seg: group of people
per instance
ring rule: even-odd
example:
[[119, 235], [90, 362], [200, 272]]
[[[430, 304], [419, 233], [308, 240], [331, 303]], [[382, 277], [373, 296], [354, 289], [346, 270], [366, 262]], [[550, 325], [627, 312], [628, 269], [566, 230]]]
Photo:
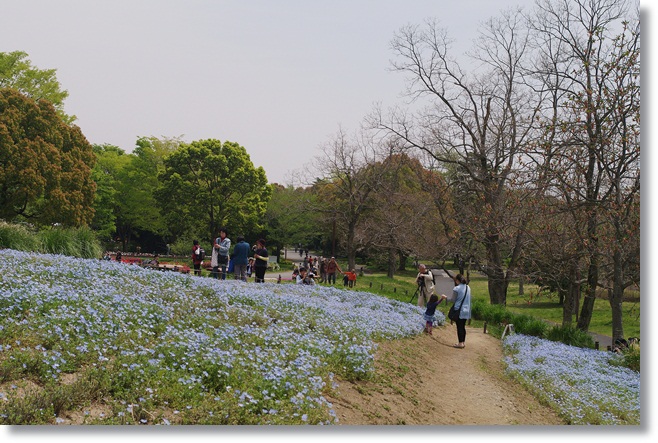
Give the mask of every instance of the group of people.
[[[336, 272], [343, 274], [343, 282], [344, 286], [355, 287], [357, 274], [353, 269], [344, 273], [333, 256], [329, 259], [322, 257], [309, 257], [308, 254], [298, 268], [297, 265], [293, 271], [293, 279], [299, 284], [317, 284], [315, 279], [319, 274], [318, 283], [336, 284]], [[304, 276], [300, 275], [304, 272]]]
[[[264, 282], [268, 263], [268, 252], [266, 248], [266, 241], [261, 237], [252, 248], [242, 235], [237, 236], [237, 241], [231, 253], [231, 241], [229, 237], [227, 228], [223, 227], [219, 231], [219, 236], [214, 240], [210, 259], [211, 274], [213, 278], [226, 280], [228, 271], [232, 268], [235, 279], [245, 281], [254, 273], [256, 282], [260, 283]], [[198, 240], [194, 240], [192, 250], [192, 260], [195, 275], [201, 275], [201, 267], [205, 257], [205, 251], [200, 246]]]
[[454, 287], [450, 298], [444, 294], [438, 295], [434, 293], [435, 286], [433, 273], [423, 264], [420, 264], [416, 281], [418, 285], [418, 306], [426, 309], [424, 314], [425, 326], [425, 333], [432, 335], [432, 327], [435, 320], [436, 307], [444, 300], [453, 302], [451, 309], [455, 311], [454, 317], [450, 319], [456, 324], [458, 341], [453, 347], [462, 349], [465, 347], [466, 329], [466, 321], [471, 318], [471, 292], [465, 277], [461, 273], [451, 276], [454, 283]]
[[[255, 272], [255, 282], [264, 282], [269, 259], [265, 240], [260, 238], [252, 248], [242, 236], [238, 236], [232, 252], [227, 228], [223, 227], [219, 229], [219, 236], [213, 242], [210, 264], [213, 278], [226, 280], [230, 262], [235, 279], [246, 281]], [[466, 322], [471, 316], [471, 293], [465, 277], [461, 273], [451, 276], [454, 282], [454, 288], [450, 297], [444, 294], [438, 295], [434, 293], [435, 287], [433, 274], [424, 264], [420, 264], [416, 281], [418, 285], [418, 306], [425, 308], [424, 319], [426, 323], [424, 332], [431, 335], [437, 307], [444, 300], [454, 302], [451, 308], [455, 313], [450, 320], [456, 322], [458, 341], [453, 347], [465, 348]], [[356, 284], [356, 273], [352, 270], [343, 273], [334, 256], [329, 259], [305, 256], [303, 265], [293, 271], [293, 279], [296, 284], [315, 285], [318, 272], [320, 276], [318, 283], [335, 284], [337, 271], [343, 274], [344, 285], [351, 287]], [[195, 275], [201, 275], [201, 266], [204, 260], [204, 251], [200, 246], [198, 240], [193, 240], [192, 259]]]

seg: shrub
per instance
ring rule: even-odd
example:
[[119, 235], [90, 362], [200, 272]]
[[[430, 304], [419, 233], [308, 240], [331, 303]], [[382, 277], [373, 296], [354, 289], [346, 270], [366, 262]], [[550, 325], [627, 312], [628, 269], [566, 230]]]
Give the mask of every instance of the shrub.
[[623, 366], [637, 372], [640, 372], [640, 348], [637, 346], [631, 346], [631, 347], [624, 349], [622, 354], [623, 358]]
[[545, 321], [526, 315], [514, 315], [511, 322], [514, 324], [515, 330], [516, 332], [521, 333], [525, 335], [539, 337], [545, 337], [548, 329], [548, 325]]
[[555, 326], [550, 329], [546, 335], [547, 339], [552, 341], [561, 342], [568, 345], [584, 348], [594, 348], [594, 342], [591, 336], [587, 333], [573, 326]]
[[[191, 256], [192, 244], [192, 239], [184, 238], [180, 238], [171, 245], [170, 250], [171, 254], [178, 256]], [[210, 245], [207, 246], [201, 245], [207, 252], [211, 250]]]

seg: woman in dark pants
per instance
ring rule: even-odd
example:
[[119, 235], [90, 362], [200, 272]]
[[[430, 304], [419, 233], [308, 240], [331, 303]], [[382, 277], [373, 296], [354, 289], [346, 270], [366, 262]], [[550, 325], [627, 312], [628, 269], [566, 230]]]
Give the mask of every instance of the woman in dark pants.
[[268, 263], [268, 252], [265, 246], [265, 239], [259, 239], [256, 243], [254, 253], [255, 264], [254, 268], [255, 276], [255, 281], [258, 283], [262, 283], [265, 281], [264, 278]]
[[[458, 274], [453, 277], [455, 284], [452, 298], [454, 301], [453, 307], [459, 308], [459, 319], [455, 321], [457, 329], [458, 343], [453, 346], [456, 348], [464, 348], [465, 346], [466, 328], [465, 327], [467, 320], [471, 318], [471, 288], [466, 284], [466, 280], [462, 274]], [[441, 297], [446, 299], [449, 298], [443, 293]]]

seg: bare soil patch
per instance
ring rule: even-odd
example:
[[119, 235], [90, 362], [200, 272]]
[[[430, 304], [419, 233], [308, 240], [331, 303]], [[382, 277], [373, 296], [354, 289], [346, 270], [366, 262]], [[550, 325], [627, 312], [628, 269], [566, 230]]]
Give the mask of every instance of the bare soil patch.
[[500, 340], [483, 333], [481, 329], [467, 328], [466, 349], [457, 349], [452, 346], [457, 340], [455, 325], [448, 325], [434, 329], [432, 336], [427, 335], [381, 343], [375, 357], [376, 375], [370, 380], [353, 383], [341, 380], [333, 398], [329, 398], [342, 425], [390, 425], [395, 424], [418, 425], [560, 425], [564, 423], [552, 409], [539, 403], [525, 388], [505, 376], [502, 360], [503, 355]]

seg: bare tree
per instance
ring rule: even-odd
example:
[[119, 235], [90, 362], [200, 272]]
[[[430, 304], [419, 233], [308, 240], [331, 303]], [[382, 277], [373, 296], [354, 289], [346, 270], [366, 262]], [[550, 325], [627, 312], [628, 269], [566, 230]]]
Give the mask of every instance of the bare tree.
[[445, 184], [440, 174], [426, 170], [419, 161], [402, 154], [395, 154], [391, 152], [383, 161], [371, 166], [378, 177], [378, 186], [372, 195], [373, 204], [367, 214], [359, 225], [359, 231], [370, 250], [381, 251], [386, 254], [388, 265], [388, 276], [393, 277], [397, 269], [405, 270], [407, 258], [412, 257], [438, 261], [444, 259], [451, 239], [455, 237], [454, 223]]
[[[416, 100], [429, 99], [429, 104], [413, 118], [408, 113], [398, 110], [385, 119], [380, 112], [373, 116], [373, 125], [396, 135], [406, 148], [424, 152], [445, 168], [452, 165], [465, 179], [462, 184], [466, 194], [462, 199], [462, 215], [460, 219], [486, 251], [486, 264], [483, 269], [488, 277], [490, 301], [495, 304], [505, 304], [508, 284], [521, 253], [528, 214], [515, 213], [514, 199], [529, 197], [518, 173], [519, 159], [535, 135], [534, 119], [543, 95], [535, 93], [525, 83], [522, 62], [527, 50], [528, 37], [524, 30], [524, 21], [519, 11], [510, 11], [486, 23], [470, 57], [472, 63], [477, 67], [469, 72], [450, 57], [450, 41], [446, 33], [432, 20], [425, 27], [409, 26], [400, 30], [393, 40], [392, 46], [397, 58], [393, 65], [394, 69], [409, 76], [409, 95]], [[512, 199], [508, 190], [516, 186]]]
[[[559, 196], [565, 209], [572, 215], [574, 236], [579, 238], [582, 252], [587, 261], [587, 288], [578, 322], [579, 329], [587, 330], [591, 319], [597, 288], [606, 285], [607, 276], [600, 273], [607, 255], [614, 256], [621, 251], [615, 245], [628, 231], [621, 226], [633, 220], [634, 212], [639, 209], [639, 22], [631, 28], [624, 24], [629, 5], [626, 0], [542, 0], [537, 3], [537, 12], [531, 22], [537, 50], [536, 73], [552, 96], [550, 111], [544, 115], [545, 141], [540, 145], [542, 168], [550, 173], [552, 187], [547, 191]], [[622, 266], [618, 263], [610, 275], [617, 299], [613, 304], [613, 317], [619, 317], [612, 334], [618, 339], [621, 325], [621, 283], [615, 284], [614, 280], [623, 280], [620, 271]], [[617, 226], [618, 237], [602, 242], [602, 236], [610, 223]]]
[[356, 254], [359, 246], [357, 236], [357, 225], [372, 203], [371, 194], [376, 187], [378, 178], [367, 165], [375, 164], [377, 150], [372, 139], [363, 131], [349, 138], [341, 128], [337, 133], [323, 148], [323, 155], [317, 159], [317, 165], [323, 176], [323, 187], [317, 210], [326, 214], [327, 218], [336, 227], [333, 231], [343, 239], [347, 255], [349, 269], [356, 268]]

